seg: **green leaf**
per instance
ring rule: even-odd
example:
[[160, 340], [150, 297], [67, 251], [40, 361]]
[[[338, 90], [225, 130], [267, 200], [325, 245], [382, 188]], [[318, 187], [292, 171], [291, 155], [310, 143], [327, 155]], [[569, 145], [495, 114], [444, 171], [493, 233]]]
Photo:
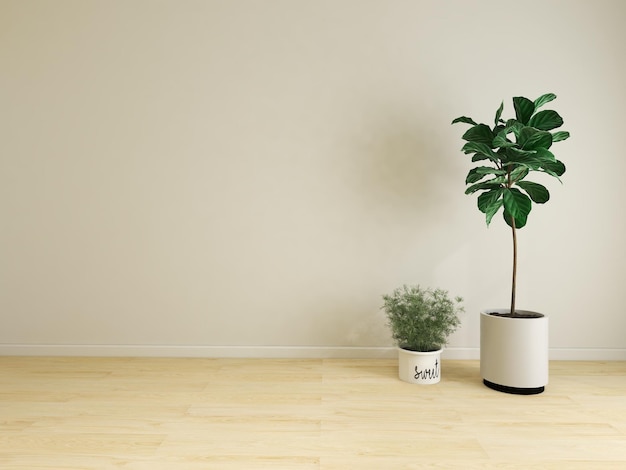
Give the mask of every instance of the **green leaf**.
[[488, 226], [489, 226], [493, 217], [503, 205], [503, 199], [498, 199], [485, 210], [486, 218], [486, 222]]
[[495, 162], [496, 161], [492, 158], [482, 153], [477, 153], [473, 155], [471, 160], [472, 162], [476, 162], [489, 159], [490, 160]]
[[536, 150], [536, 156], [539, 161], [543, 164], [544, 163], [551, 163], [556, 161], [556, 158], [552, 152], [548, 150], [543, 148], [540, 148]]
[[563, 123], [563, 119], [561, 117], [556, 111], [550, 110], [545, 110], [539, 112], [533, 116], [528, 123], [528, 125], [537, 129], [547, 131], [560, 127]]
[[506, 135], [507, 135], [512, 132], [516, 137], [517, 138], [518, 137], [521, 130], [524, 126], [522, 123], [514, 119], [510, 119], [505, 123], [505, 128], [499, 133]]
[[546, 131], [538, 131], [528, 139], [522, 149], [531, 150], [547, 149], [551, 147], [553, 141], [552, 138], [552, 134]]
[[505, 175], [507, 174], [506, 170], [504, 170], [496, 168], [491, 167], [481, 166], [482, 167], [477, 167], [476, 169], [479, 174], [486, 174], [501, 175]]
[[462, 138], [467, 141], [479, 143], [483, 143], [491, 146], [494, 136], [491, 129], [485, 124], [479, 124], [472, 127], [465, 132]]
[[[523, 228], [526, 224], [527, 220], [527, 216], [525, 217], [515, 218], [515, 226], [518, 230], [519, 229]], [[505, 222], [511, 227], [513, 227], [512, 222], [512, 218], [510, 214], [505, 209], [503, 215]]]
[[552, 144], [552, 134], [546, 131], [539, 131], [531, 127], [524, 127], [520, 133], [518, 143], [523, 150], [534, 150], [542, 148], [548, 149]]
[[535, 107], [534, 103], [527, 98], [523, 97], [514, 97], [513, 100], [516, 116], [517, 121], [518, 121], [525, 125], [528, 124], [529, 120], [535, 111]]
[[466, 177], [465, 182], [467, 184], [472, 184], [477, 182], [483, 179], [486, 175], [482, 174], [477, 171], [477, 168], [470, 169]]
[[497, 125], [492, 129], [492, 134], [493, 132], [494, 136], [496, 135], [505, 129], [504, 122], [504, 121], [500, 119], [501, 124]]
[[565, 165], [561, 161], [555, 160], [557, 161], [551, 162], [542, 163], [541, 167], [544, 171], [552, 176], [557, 177], [557, 178], [561, 176], [565, 173], [566, 169]]
[[490, 167], [485, 166], [481, 166], [471, 169], [468, 173], [465, 180], [466, 184], [470, 184], [478, 182], [486, 176], [491, 174], [496, 175], [505, 175], [506, 171]]
[[477, 203], [478, 207], [481, 212], [486, 213], [489, 207], [501, 198], [504, 190], [504, 189], [500, 187], [485, 192], [478, 196]]
[[529, 170], [528, 167], [524, 166], [516, 166], [511, 172], [510, 177], [513, 182], [517, 182], [522, 180], [529, 174]]
[[473, 125], [477, 125], [477, 124], [472, 118], [464, 116], [462, 116], [453, 120], [451, 124], [458, 123], [458, 122], [465, 123]]
[[566, 131], [557, 131], [552, 134], [552, 141], [555, 142], [561, 141], [565, 140], [570, 137], [570, 133]]
[[516, 158], [522, 156], [533, 156], [537, 153], [536, 152], [535, 150], [525, 150], [513, 147], [510, 147], [505, 149], [507, 156], [509, 159]]
[[487, 181], [474, 184], [470, 186], [464, 192], [468, 195], [480, 190], [489, 190], [498, 188], [502, 186], [505, 181], [505, 177], [498, 177]]
[[556, 95], [552, 93], [548, 93], [541, 96], [534, 101], [535, 109], [537, 109], [544, 105], [544, 104], [556, 99]]
[[499, 132], [494, 139], [492, 144], [494, 148], [500, 148], [513, 147], [518, 145], [508, 139], [507, 140], [506, 134], [504, 131]]
[[519, 229], [518, 223], [522, 224], [521, 226], [525, 225], [527, 217], [530, 212], [532, 207], [532, 203], [530, 198], [519, 190], [515, 188], [504, 188], [503, 197], [505, 212], [514, 218], [516, 225]]
[[487, 158], [495, 162], [499, 161], [499, 156], [493, 152], [489, 145], [484, 143], [476, 142], [468, 142], [462, 147], [462, 151], [466, 154], [475, 153], [479, 155], [484, 155], [485, 158], [478, 158], [475, 160], [472, 161], [482, 160]]
[[510, 147], [506, 149], [507, 163], [521, 164], [531, 169], [537, 170], [541, 165], [541, 161], [538, 159], [535, 151], [529, 151], [517, 149], [517, 148]]
[[528, 181], [520, 181], [515, 183], [520, 187], [529, 195], [533, 202], [540, 204], [546, 203], [550, 197], [549, 192], [543, 185], [536, 183]]
[[502, 102], [496, 113], [494, 121], [494, 125], [497, 126], [502, 114], [504, 106], [504, 102]]

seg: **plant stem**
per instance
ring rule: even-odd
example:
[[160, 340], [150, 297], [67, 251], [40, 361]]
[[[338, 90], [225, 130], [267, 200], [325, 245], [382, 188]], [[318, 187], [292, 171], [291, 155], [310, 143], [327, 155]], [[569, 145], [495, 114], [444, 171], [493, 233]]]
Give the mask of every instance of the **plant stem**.
[[[511, 299], [510, 314], [513, 318], [517, 316], [515, 309], [516, 297], [516, 288], [517, 266], [517, 243], [516, 228], [515, 219], [511, 214], [511, 222], [513, 245], [513, 261], [512, 278]], [[513, 183], [511, 177], [511, 167], [509, 164], [507, 178], [508, 176], [508, 188], [511, 188]]]
[[517, 316], [515, 309], [516, 295], [516, 285], [517, 263], [517, 240], [515, 223], [515, 219], [511, 216], [512, 224], [513, 250], [513, 264], [512, 279], [511, 302], [511, 316]]

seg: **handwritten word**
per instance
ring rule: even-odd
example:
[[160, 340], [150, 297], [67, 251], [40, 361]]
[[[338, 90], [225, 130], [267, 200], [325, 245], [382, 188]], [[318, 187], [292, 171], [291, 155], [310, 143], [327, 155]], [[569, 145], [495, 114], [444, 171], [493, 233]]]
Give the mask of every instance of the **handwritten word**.
[[439, 378], [440, 373], [438, 360], [435, 360], [435, 364], [433, 368], [427, 368], [420, 371], [417, 365], [415, 368], [415, 373], [414, 378], [417, 380], [421, 379], [426, 380]]

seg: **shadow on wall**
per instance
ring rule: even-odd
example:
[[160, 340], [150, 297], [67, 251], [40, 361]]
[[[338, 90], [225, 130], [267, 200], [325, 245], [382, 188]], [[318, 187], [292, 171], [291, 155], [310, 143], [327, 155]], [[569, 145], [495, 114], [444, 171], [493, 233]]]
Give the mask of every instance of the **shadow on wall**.
[[363, 299], [358, 299], [351, 303], [347, 298], [337, 298], [334, 306], [325, 310], [325, 315], [317, 318], [315, 328], [319, 329], [319, 334], [327, 345], [331, 346], [354, 347], [385, 347], [393, 345], [385, 314], [379, 307], [382, 303], [382, 298], [377, 296], [370, 307], [363, 306]]
[[[355, 293], [369, 297], [352, 303], [343, 298], [337, 301], [346, 307], [341, 315], [334, 315], [336, 332], [344, 344], [352, 346], [384, 346], [392, 344], [384, 315], [379, 310], [382, 301], [380, 296], [394, 283], [432, 283], [438, 267], [454, 248], [447, 241], [459, 234], [450, 228], [453, 205], [462, 195], [459, 191], [462, 175], [450, 152], [450, 145], [441, 145], [449, 138], [441, 128], [448, 118], [442, 117], [433, 120], [439, 129], [434, 128], [414, 114], [401, 117], [389, 117], [360, 130], [352, 142], [346, 158], [350, 159], [350, 169], [344, 175], [355, 205], [361, 213], [360, 222], [365, 225], [363, 237], [371, 237], [359, 249], [373, 249], [376, 253], [364, 253], [364, 258], [373, 264], [369, 273], [364, 273], [363, 284], [370, 290]], [[459, 184], [447, 184], [452, 178], [459, 179]], [[410, 278], [401, 279], [408, 273]]]
[[374, 310], [376, 311], [364, 312], [359, 316], [358, 321], [351, 323], [348, 327], [346, 342], [348, 346], [372, 346], [376, 347], [385, 346], [391, 346], [393, 342], [384, 312], [380, 310]]
[[365, 206], [387, 212], [388, 216], [406, 222], [407, 218], [421, 224], [438, 222], [449, 205], [445, 202], [446, 184], [450, 172], [455, 171], [452, 158], [446, 154], [448, 147], [440, 144], [446, 140], [439, 123], [435, 129], [432, 122], [446, 122], [446, 116], [426, 123], [415, 116], [407, 116], [403, 118], [388, 118], [358, 144], [356, 150], [359, 154], [360, 164], [354, 189]]

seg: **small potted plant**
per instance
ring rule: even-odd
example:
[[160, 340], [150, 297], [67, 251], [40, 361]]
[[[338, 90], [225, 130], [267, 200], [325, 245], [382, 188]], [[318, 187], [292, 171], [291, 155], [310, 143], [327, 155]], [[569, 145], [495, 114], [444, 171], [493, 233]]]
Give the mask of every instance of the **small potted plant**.
[[406, 285], [396, 289], [391, 294], [383, 295], [384, 304], [382, 308], [386, 313], [392, 336], [398, 347], [399, 355], [399, 378], [405, 382], [423, 384], [433, 384], [440, 382], [441, 372], [441, 353], [449, 335], [455, 331], [461, 322], [458, 316], [464, 310], [461, 304], [463, 299], [457, 296], [453, 301], [445, 290]]
[[556, 99], [556, 95], [547, 93], [534, 100], [519, 96], [512, 99], [516, 117], [505, 120], [501, 118], [504, 106], [503, 102], [496, 112], [493, 126], [475, 122], [472, 118], [464, 116], [454, 119], [452, 123], [463, 123], [471, 125], [461, 138], [466, 141], [461, 152], [471, 156], [471, 162], [481, 162], [469, 171], [466, 178], [466, 194], [478, 194], [477, 207], [485, 215], [487, 226], [502, 208], [504, 222], [511, 228], [513, 251], [510, 307], [505, 309], [488, 309], [481, 312], [480, 360], [481, 374], [485, 385], [499, 391], [518, 394], [535, 394], [543, 392], [548, 381], [549, 360], [548, 349], [548, 317], [541, 313], [518, 309], [516, 304], [517, 254], [517, 231], [525, 226], [533, 204], [545, 204], [551, 198], [548, 189], [540, 183], [530, 181], [526, 178], [539, 172], [559, 180], [566, 170], [565, 165], [554, 156], [553, 144], [567, 139], [571, 135], [566, 131], [554, 131], [564, 123], [557, 111], [541, 109], [544, 105]]

